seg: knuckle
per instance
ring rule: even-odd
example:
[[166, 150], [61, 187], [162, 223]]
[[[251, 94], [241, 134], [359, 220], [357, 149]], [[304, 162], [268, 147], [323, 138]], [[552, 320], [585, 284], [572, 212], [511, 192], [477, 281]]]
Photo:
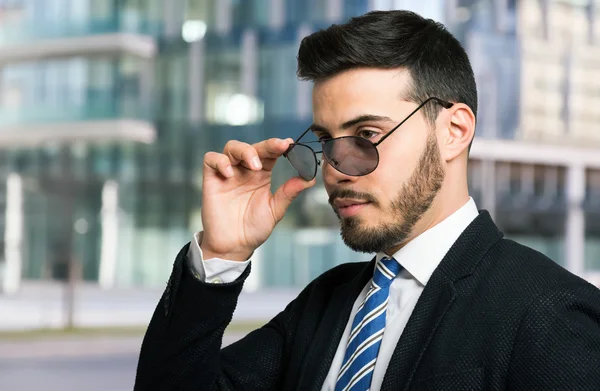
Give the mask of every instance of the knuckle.
[[222, 165], [226, 165], [230, 163], [230, 159], [226, 156], [222, 154], [219, 154], [219, 155], [216, 160], [217, 160], [217, 164]]
[[224, 147], [224, 151], [229, 151], [235, 149], [241, 143], [237, 140], [231, 140], [227, 141]]
[[261, 145], [268, 148], [275, 146], [278, 140], [277, 138], [270, 138], [260, 143], [260, 145]]
[[249, 149], [253, 149], [253, 148], [250, 144], [236, 140], [232, 140], [229, 148], [226, 149], [226, 153], [227, 155], [237, 157], [235, 158], [244, 157], [246, 153], [247, 155]]
[[256, 149], [252, 146], [249, 146], [249, 145], [243, 149], [242, 153], [242, 157], [245, 159], [250, 159], [257, 155]]
[[214, 159], [215, 155], [215, 153], [211, 151], [204, 153], [204, 161], [207, 162], [208, 162]]
[[272, 153], [277, 150], [279, 143], [279, 139], [274, 138], [269, 140], [265, 143], [265, 149], [270, 153]]
[[225, 155], [211, 151], [204, 154], [204, 162], [207, 164], [216, 166], [228, 162], [229, 160]]

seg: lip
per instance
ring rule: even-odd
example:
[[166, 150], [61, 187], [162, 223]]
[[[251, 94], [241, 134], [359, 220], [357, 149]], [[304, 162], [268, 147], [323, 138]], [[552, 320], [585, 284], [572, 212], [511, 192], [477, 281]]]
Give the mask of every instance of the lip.
[[338, 200], [334, 201], [334, 206], [341, 218], [342, 217], [351, 217], [357, 214], [368, 205], [371, 203], [366, 201], [343, 199]]
[[360, 200], [356, 199], [341, 198], [334, 200], [333, 205], [334, 207], [339, 208], [349, 207], [355, 205], [361, 205], [369, 203], [368, 201]]

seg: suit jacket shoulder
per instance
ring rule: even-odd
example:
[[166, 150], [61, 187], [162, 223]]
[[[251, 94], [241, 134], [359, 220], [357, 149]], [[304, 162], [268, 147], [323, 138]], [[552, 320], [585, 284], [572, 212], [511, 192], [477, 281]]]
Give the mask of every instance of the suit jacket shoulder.
[[536, 250], [510, 239], [502, 239], [490, 250], [489, 259], [496, 266], [490, 270], [490, 277], [497, 276], [506, 280], [507, 285], [513, 290], [517, 290], [523, 295], [532, 299], [547, 294], [555, 290], [568, 289], [582, 289], [600, 293], [599, 289], [584, 279], [576, 275], [542, 253]]
[[420, 389], [425, 384], [433, 389], [464, 389], [455, 384], [467, 385], [469, 389], [545, 390], [551, 389], [600, 390], [600, 320], [600, 290], [588, 282], [570, 272], [540, 252], [509, 239], [503, 238], [486, 212], [481, 214], [455, 244], [433, 274], [420, 299], [403, 334], [391, 363], [383, 389], [390, 390], [397, 384], [404, 381], [406, 389]]

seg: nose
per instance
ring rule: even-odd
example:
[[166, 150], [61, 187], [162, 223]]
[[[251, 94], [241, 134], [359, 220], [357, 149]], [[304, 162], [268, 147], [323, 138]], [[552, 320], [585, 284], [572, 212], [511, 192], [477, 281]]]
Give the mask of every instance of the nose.
[[[338, 185], [341, 183], [352, 183], [357, 181], [359, 177], [347, 175], [339, 171], [332, 166], [327, 160], [328, 159], [323, 159], [321, 164], [323, 179], [326, 185]], [[331, 163], [335, 164], [337, 163], [333, 158]]]

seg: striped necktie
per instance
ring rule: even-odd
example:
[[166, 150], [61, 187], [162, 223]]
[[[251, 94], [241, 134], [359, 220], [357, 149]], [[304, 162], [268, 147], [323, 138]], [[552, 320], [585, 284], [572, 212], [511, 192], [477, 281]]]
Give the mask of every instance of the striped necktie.
[[402, 268], [394, 258], [382, 258], [376, 265], [370, 288], [364, 300], [358, 309], [354, 318], [351, 331], [346, 348], [344, 359], [336, 383], [335, 391], [351, 391], [366, 390], [370, 388], [372, 376], [383, 335], [386, 321], [386, 312], [388, 301], [390, 285]]

